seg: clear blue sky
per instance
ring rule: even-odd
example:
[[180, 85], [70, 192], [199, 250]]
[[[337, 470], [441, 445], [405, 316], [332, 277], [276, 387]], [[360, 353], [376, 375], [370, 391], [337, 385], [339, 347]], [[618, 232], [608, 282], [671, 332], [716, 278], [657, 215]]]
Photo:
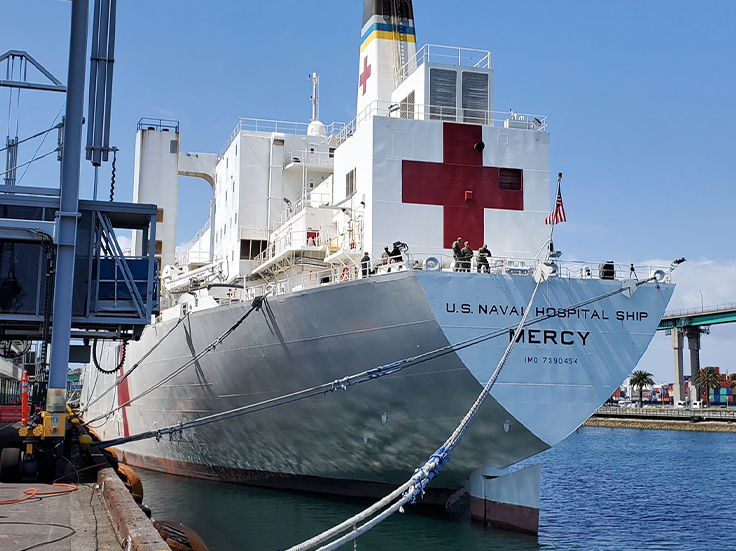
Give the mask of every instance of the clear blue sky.
[[[564, 173], [563, 196], [569, 221], [556, 229], [556, 244], [568, 257], [596, 261], [639, 262], [688, 258], [676, 278], [680, 285], [672, 305], [681, 308], [730, 302], [736, 302], [736, 257], [733, 246], [736, 199], [736, 149], [733, 135], [736, 118], [736, 1], [691, 2], [666, 0], [469, 2], [415, 1], [415, 16], [418, 42], [491, 50], [496, 74], [495, 110], [547, 114], [552, 138], [551, 170]], [[184, 151], [218, 152], [240, 116], [306, 122], [310, 115], [310, 72], [320, 73], [322, 121], [348, 121], [355, 115], [362, 0], [327, 0], [309, 3], [286, 0], [269, 3], [178, 0], [121, 0], [119, 6], [111, 141], [119, 147], [116, 199], [131, 200], [135, 125], [141, 116], [179, 119]], [[0, 0], [0, 51], [26, 49], [65, 83], [71, 2], [64, 0]], [[207, 219], [208, 186], [201, 181], [182, 179], [179, 242], [187, 241]], [[41, 91], [21, 94], [20, 136], [50, 127], [64, 99]], [[716, 328], [704, 339], [702, 363], [736, 371], [735, 329]], [[657, 380], [671, 379], [672, 356], [668, 338], [660, 334], [640, 366], [653, 372]], [[51, 160], [29, 170], [22, 183], [55, 185], [59, 167]], [[82, 196], [91, 197], [92, 173], [85, 163]], [[108, 195], [110, 166], [101, 169], [101, 197]], [[0, 88], [0, 112], [6, 120], [8, 91]], [[21, 162], [34, 152], [36, 144], [20, 152]], [[49, 139], [40, 152], [53, 148]]]

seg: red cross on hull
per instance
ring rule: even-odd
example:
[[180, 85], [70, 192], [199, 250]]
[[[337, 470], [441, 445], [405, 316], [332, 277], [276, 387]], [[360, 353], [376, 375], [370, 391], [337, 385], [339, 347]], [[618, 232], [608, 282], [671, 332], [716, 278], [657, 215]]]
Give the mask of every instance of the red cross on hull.
[[403, 160], [402, 165], [402, 199], [404, 203], [438, 205], [443, 207], [443, 248], [449, 249], [458, 236], [470, 242], [470, 246], [477, 249], [488, 240], [484, 232], [484, 209], [523, 210], [523, 189], [501, 189], [499, 185], [499, 167], [483, 167], [482, 151], [475, 151], [474, 146], [482, 141], [482, 126], [448, 123], [443, 123], [443, 163], [437, 163]]

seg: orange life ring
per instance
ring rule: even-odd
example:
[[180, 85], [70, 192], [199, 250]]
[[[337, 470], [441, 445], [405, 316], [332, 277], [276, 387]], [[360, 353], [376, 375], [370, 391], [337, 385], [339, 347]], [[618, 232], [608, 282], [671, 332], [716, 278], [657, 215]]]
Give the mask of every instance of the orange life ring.
[[350, 277], [350, 269], [347, 267], [343, 267], [341, 277], [342, 281], [349, 281]]

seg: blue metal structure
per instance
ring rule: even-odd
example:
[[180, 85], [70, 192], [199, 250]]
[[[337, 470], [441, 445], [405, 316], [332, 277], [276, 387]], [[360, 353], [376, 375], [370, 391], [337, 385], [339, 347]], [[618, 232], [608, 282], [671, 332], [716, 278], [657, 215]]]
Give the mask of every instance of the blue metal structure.
[[[155, 257], [155, 225], [157, 210], [155, 205], [79, 200], [76, 227], [74, 264], [71, 289], [67, 297], [70, 304], [70, 337], [127, 339], [137, 338], [159, 309], [157, 271]], [[53, 244], [54, 218], [60, 204], [57, 190], [32, 189], [0, 186], [0, 340], [44, 340], [44, 325], [52, 311], [50, 305], [53, 298], [49, 281], [53, 282], [54, 255]], [[122, 230], [135, 230], [143, 233], [148, 252], [146, 256], [137, 257], [123, 251], [116, 236]], [[58, 318], [54, 315], [51, 336], [59, 330]], [[35, 191], [46, 195], [31, 194]]]

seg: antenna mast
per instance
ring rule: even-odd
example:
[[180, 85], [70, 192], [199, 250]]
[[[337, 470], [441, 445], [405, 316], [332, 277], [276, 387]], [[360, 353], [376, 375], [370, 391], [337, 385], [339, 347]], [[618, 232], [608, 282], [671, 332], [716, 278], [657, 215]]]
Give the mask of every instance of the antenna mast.
[[312, 94], [311, 98], [312, 102], [312, 116], [311, 121], [319, 121], [319, 76], [316, 72], [311, 74], [308, 78], [312, 81]]

